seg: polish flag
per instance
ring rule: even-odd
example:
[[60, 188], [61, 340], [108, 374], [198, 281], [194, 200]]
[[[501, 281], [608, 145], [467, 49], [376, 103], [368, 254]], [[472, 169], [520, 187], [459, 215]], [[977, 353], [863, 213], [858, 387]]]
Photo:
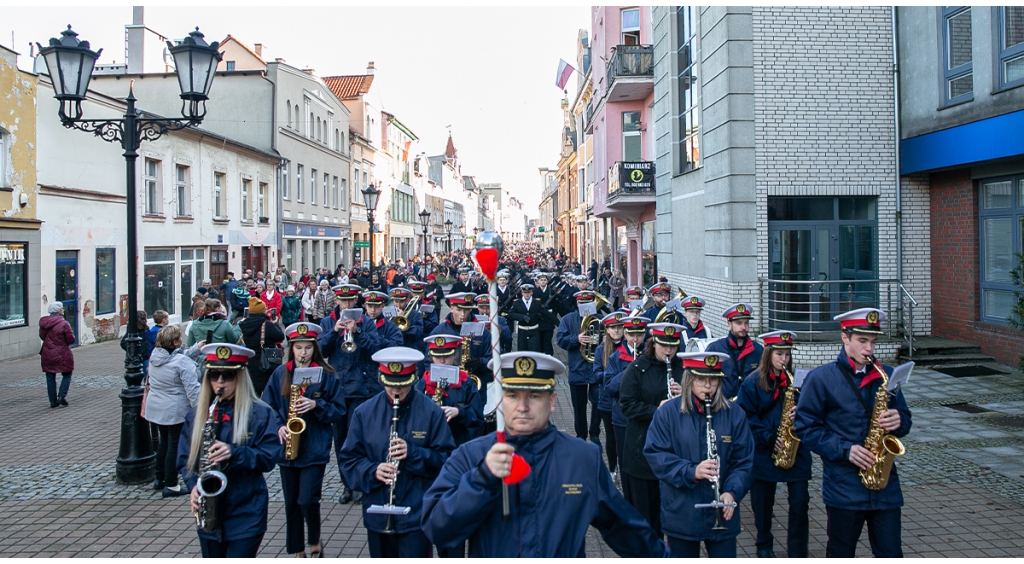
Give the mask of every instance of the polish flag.
[[572, 73], [575, 72], [575, 68], [570, 65], [562, 59], [560, 59], [556, 81], [557, 88], [564, 90], [567, 83]]

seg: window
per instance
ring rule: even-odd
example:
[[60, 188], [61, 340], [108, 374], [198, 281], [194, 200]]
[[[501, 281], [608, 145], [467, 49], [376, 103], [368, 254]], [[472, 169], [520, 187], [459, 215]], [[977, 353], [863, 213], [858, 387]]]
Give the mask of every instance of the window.
[[621, 10], [621, 45], [640, 45], [640, 12], [639, 7]]
[[8, 170], [8, 163], [10, 160], [9, 153], [10, 135], [2, 128], [0, 128], [0, 187], [11, 187], [10, 177]]
[[334, 150], [339, 152], [343, 152], [340, 135], [340, 131], [337, 129], [335, 129], [334, 134]]
[[360, 178], [361, 176], [360, 169], [357, 165], [354, 169], [353, 180], [353, 189], [352, 194], [353, 202], [357, 204], [361, 202], [360, 196], [361, 198], [360, 190], [361, 192]]
[[146, 193], [146, 213], [152, 215], [162, 215], [163, 213], [161, 202], [162, 195], [161, 195], [159, 174], [160, 162], [152, 159], [145, 159], [145, 173], [144, 178]]
[[321, 140], [322, 130], [322, 126], [321, 121], [319, 117], [317, 117], [316, 120], [316, 138], [319, 142]]
[[282, 178], [281, 185], [282, 195], [282, 199], [287, 200], [289, 199], [290, 187], [290, 183], [288, 171], [289, 171], [290, 161], [284, 161], [282, 168]]
[[241, 193], [241, 213], [240, 220], [243, 222], [252, 222], [252, 196], [251, 191], [252, 181], [251, 179], [243, 178], [241, 182], [242, 186]]
[[328, 173], [323, 173], [323, 204], [325, 208], [330, 206], [330, 190], [329, 186], [330, 176]]
[[258, 221], [263, 222], [267, 221], [266, 204], [266, 199], [268, 184], [261, 181], [258, 185]]
[[630, 112], [622, 112], [622, 160], [628, 162], [636, 162], [642, 160], [642, 147], [640, 127], [640, 120], [641, 112], [637, 111]]
[[190, 202], [191, 198], [190, 191], [190, 185], [189, 166], [177, 165], [175, 167], [176, 174], [175, 181], [176, 191], [177, 213], [177, 217], [186, 217], [190, 216]]
[[96, 269], [97, 283], [96, 314], [106, 314], [113, 313], [116, 309], [116, 290], [115, 249], [104, 248], [96, 250]]
[[294, 127], [298, 130], [300, 127], [301, 121], [301, 117], [299, 106], [297, 103], [294, 107]]
[[317, 177], [317, 169], [311, 169], [310, 196], [310, 203], [314, 205], [316, 204], [317, 187], [316, 183]]
[[999, 72], [1000, 88], [1005, 88], [1024, 85], [1024, 6], [1004, 6], [999, 8]]
[[0, 242], [0, 329], [18, 327], [27, 325], [26, 315], [27, 307], [28, 244], [24, 242]]
[[292, 106], [289, 99], [286, 102], [286, 117], [287, 127], [292, 127], [292, 114], [291, 110]]
[[944, 53], [943, 71], [944, 77], [943, 102], [947, 105], [970, 101], [973, 97], [972, 27], [970, 7], [942, 7], [942, 34]]
[[1024, 251], [1024, 183], [1024, 174], [1014, 177], [1002, 178], [983, 181], [979, 193], [979, 228], [981, 259], [981, 320], [989, 322], [1006, 324], [1014, 302], [1014, 289], [1009, 273], [1016, 265], [1016, 253]]
[[340, 209], [345, 210], [347, 206], [348, 198], [348, 194], [347, 183], [346, 179], [342, 178], [341, 181], [340, 207]]
[[145, 249], [143, 270], [144, 274], [144, 309], [148, 312], [163, 310], [174, 315], [176, 302], [173, 300], [175, 279], [175, 249]]
[[696, 89], [698, 77], [694, 76], [696, 45], [695, 20], [692, 6], [679, 6], [677, 10], [678, 37], [679, 47], [677, 51], [678, 84], [679, 98], [678, 103], [679, 113], [677, 119], [679, 144], [679, 161], [678, 173], [681, 174], [700, 167], [699, 136], [699, 100]]
[[298, 202], [302, 202], [303, 200], [304, 167], [300, 164], [297, 165], [296, 182], [296, 198]]
[[337, 176], [332, 176], [333, 209], [339, 209], [339, 180]]
[[226, 70], [229, 71], [234, 71], [235, 69], [235, 61], [226, 61]]
[[223, 197], [225, 182], [225, 175], [222, 173], [214, 173], [214, 191], [213, 195], [214, 215], [215, 220], [224, 218], [223, 212], [224, 208], [223, 201]]
[[307, 130], [307, 137], [312, 140], [315, 136], [315, 117], [312, 111], [309, 115]]

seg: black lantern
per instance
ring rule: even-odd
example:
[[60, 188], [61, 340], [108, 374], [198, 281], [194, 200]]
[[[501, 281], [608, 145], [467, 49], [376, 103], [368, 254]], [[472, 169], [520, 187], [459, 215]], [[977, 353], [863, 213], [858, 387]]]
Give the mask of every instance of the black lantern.
[[[206, 114], [205, 104], [216, 72], [216, 66], [223, 56], [218, 51], [218, 42], [207, 44], [197, 26], [179, 45], [173, 45], [169, 40], [166, 45], [173, 58], [181, 92], [181, 98], [183, 102], [182, 115], [186, 117], [200, 118]], [[203, 105], [200, 113], [200, 104]]]
[[447, 219], [444, 223], [445, 228], [447, 235], [448, 242], [447, 251], [449, 254], [452, 250], [451, 242], [452, 236], [453, 223], [451, 219]]
[[425, 209], [418, 214], [420, 219], [421, 224], [424, 233], [426, 233], [431, 215], [431, 213]]
[[55, 96], [61, 103], [59, 114], [62, 120], [80, 118], [82, 114], [81, 102], [85, 99], [94, 66], [103, 50], [92, 52], [88, 41], [79, 41], [75, 33], [69, 24], [67, 30], [63, 31], [60, 39], [50, 38], [48, 46], [44, 48], [38, 42], [39, 53], [43, 57], [54, 86]]
[[369, 212], [375, 211], [379, 199], [380, 191], [372, 184], [362, 191], [364, 204]]

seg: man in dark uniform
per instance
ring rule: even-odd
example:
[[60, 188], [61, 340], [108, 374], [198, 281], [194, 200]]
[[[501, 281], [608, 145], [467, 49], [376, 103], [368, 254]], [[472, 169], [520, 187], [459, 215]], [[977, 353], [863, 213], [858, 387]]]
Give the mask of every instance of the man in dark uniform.
[[[578, 438], [598, 443], [600, 432], [600, 418], [597, 412], [600, 384], [598, 377], [594, 372], [593, 360], [587, 362], [582, 355], [582, 347], [588, 346], [592, 357], [601, 343], [602, 328], [599, 317], [595, 316], [595, 336], [580, 332], [582, 319], [581, 314], [576, 310], [562, 317], [556, 335], [558, 346], [567, 352], [569, 369], [568, 378], [574, 415], [574, 430]], [[578, 305], [592, 304], [596, 297], [594, 292], [587, 290], [575, 292], [574, 297]], [[588, 430], [587, 406], [589, 401], [591, 408], [591, 416]], [[596, 343], [589, 342], [593, 336]]]
[[753, 313], [752, 305], [742, 303], [737, 303], [725, 310], [722, 315], [727, 320], [729, 328], [729, 335], [711, 343], [706, 347], [706, 352], [719, 352], [728, 354], [731, 358], [724, 363], [723, 371], [726, 375], [722, 383], [722, 390], [727, 398], [735, 398], [739, 391], [740, 385], [744, 377], [756, 370], [763, 353], [763, 347], [748, 335], [749, 323]]
[[424, 335], [424, 327], [423, 318], [416, 306], [409, 310], [409, 303], [412, 298], [412, 293], [410, 289], [402, 287], [397, 287], [390, 290], [390, 295], [397, 310], [399, 316], [404, 316], [408, 323], [408, 328], [402, 332], [403, 336], [403, 345], [412, 348], [423, 351], [424, 347], [423, 339]]
[[[379, 365], [379, 376], [383, 391], [361, 405], [353, 416], [350, 432], [338, 454], [339, 466], [343, 477], [353, 488], [367, 492], [362, 501], [364, 526], [367, 530], [367, 543], [372, 558], [430, 557], [430, 544], [420, 526], [423, 495], [455, 447], [444, 413], [441, 408], [423, 394], [410, 392], [417, 377], [417, 365], [423, 358], [422, 352], [404, 347], [394, 347], [379, 351], [372, 357]], [[387, 529], [387, 515], [370, 512], [371, 506], [386, 506], [410, 507], [409, 513], [391, 516], [392, 530]], [[392, 439], [390, 433], [393, 425], [398, 438]], [[396, 415], [394, 405], [396, 396], [400, 402]]]
[[463, 267], [458, 269], [457, 279], [453, 284], [448, 294], [465, 293], [471, 292], [468, 282], [470, 275], [470, 269]]
[[540, 302], [541, 310], [541, 317], [537, 320], [540, 345], [540, 352], [553, 356], [553, 340], [555, 328], [559, 318], [555, 312], [558, 296], [554, 288], [549, 286], [549, 277], [547, 273], [541, 272], [536, 277], [537, 285], [534, 291], [534, 297]]
[[[499, 314], [496, 319], [499, 326], [501, 353], [511, 352], [511, 344], [512, 336], [506, 319]], [[490, 306], [489, 295], [485, 294], [479, 294], [475, 298], [477, 310], [480, 315], [490, 316]], [[490, 332], [490, 322], [485, 323], [485, 332]], [[507, 351], [505, 350], [506, 342], [508, 347]]]
[[684, 299], [682, 304], [683, 314], [683, 319], [680, 324], [684, 327], [685, 335], [684, 343], [694, 338], [701, 339], [711, 337], [710, 331], [705, 327], [700, 318], [704, 304], [702, 300], [696, 296], [689, 296]]
[[[461, 335], [463, 323], [473, 321], [473, 314], [476, 307], [475, 295], [470, 293], [450, 293], [447, 298], [450, 312], [442, 322], [431, 332], [431, 336], [445, 334], [457, 336]], [[486, 367], [492, 356], [491, 343], [491, 334], [485, 330], [482, 335], [465, 336], [469, 341], [468, 359], [463, 367], [469, 374], [474, 375], [481, 381], [481, 389], [486, 390], [486, 385], [493, 380], [493, 372]], [[456, 360], [456, 365], [460, 365], [460, 360]], [[421, 367], [426, 369], [426, 363]]]
[[[891, 468], [885, 486], [878, 490], [867, 489], [858, 474], [875, 466], [876, 456], [865, 444], [872, 424], [882, 432], [900, 438], [909, 433], [912, 424], [910, 411], [900, 388], [885, 397], [886, 408], [872, 423], [877, 393], [888, 377], [878, 372], [874, 361], [875, 340], [883, 333], [880, 324], [887, 316], [875, 308], [864, 308], [836, 316], [841, 328], [842, 347], [835, 362], [814, 369], [805, 378], [797, 405], [794, 432], [809, 449], [820, 456], [823, 464], [822, 491], [828, 517], [826, 557], [853, 558], [865, 522], [868, 528], [871, 551], [876, 558], [894, 558], [903, 556], [901, 544], [901, 511], [904, 501], [895, 464]], [[891, 367], [882, 365], [887, 375], [891, 373]]]
[[[653, 321], [656, 319], [658, 314], [668, 301], [671, 294], [671, 284], [660, 282], [655, 284], [648, 289], [648, 293], [651, 297], [653, 301], [653, 305], [641, 315]], [[676, 322], [673, 320], [666, 320], [666, 322]]]
[[522, 297], [514, 302], [508, 318], [517, 324], [517, 350], [521, 352], [529, 351], [536, 352], [541, 352], [542, 347], [540, 341], [539, 321], [543, 314], [539, 301], [533, 296], [533, 284], [523, 284], [521, 287]]
[[[423, 531], [433, 543], [443, 549], [470, 539], [470, 557], [578, 558], [585, 556], [586, 533], [591, 524], [600, 531], [606, 543], [621, 557], [667, 557], [667, 548], [637, 512], [620, 495], [601, 459], [600, 448], [559, 432], [549, 421], [556, 402], [555, 378], [565, 373], [565, 366], [552, 356], [519, 351], [500, 357], [503, 388], [502, 406], [506, 422], [507, 442], [499, 442], [495, 434], [488, 434], [463, 445], [448, 460], [423, 499]], [[519, 471], [521, 462], [513, 463], [513, 455], [521, 456], [530, 466], [529, 474], [516, 485], [508, 485], [509, 517], [503, 520], [503, 479]]]

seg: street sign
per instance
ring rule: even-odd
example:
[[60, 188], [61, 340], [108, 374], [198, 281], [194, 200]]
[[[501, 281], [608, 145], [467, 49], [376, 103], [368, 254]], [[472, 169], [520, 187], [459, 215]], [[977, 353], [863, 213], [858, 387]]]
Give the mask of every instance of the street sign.
[[368, 241], [356, 241], [354, 243], [353, 242], [354, 248], [359, 249], [364, 248], [368, 249], [370, 245]]

